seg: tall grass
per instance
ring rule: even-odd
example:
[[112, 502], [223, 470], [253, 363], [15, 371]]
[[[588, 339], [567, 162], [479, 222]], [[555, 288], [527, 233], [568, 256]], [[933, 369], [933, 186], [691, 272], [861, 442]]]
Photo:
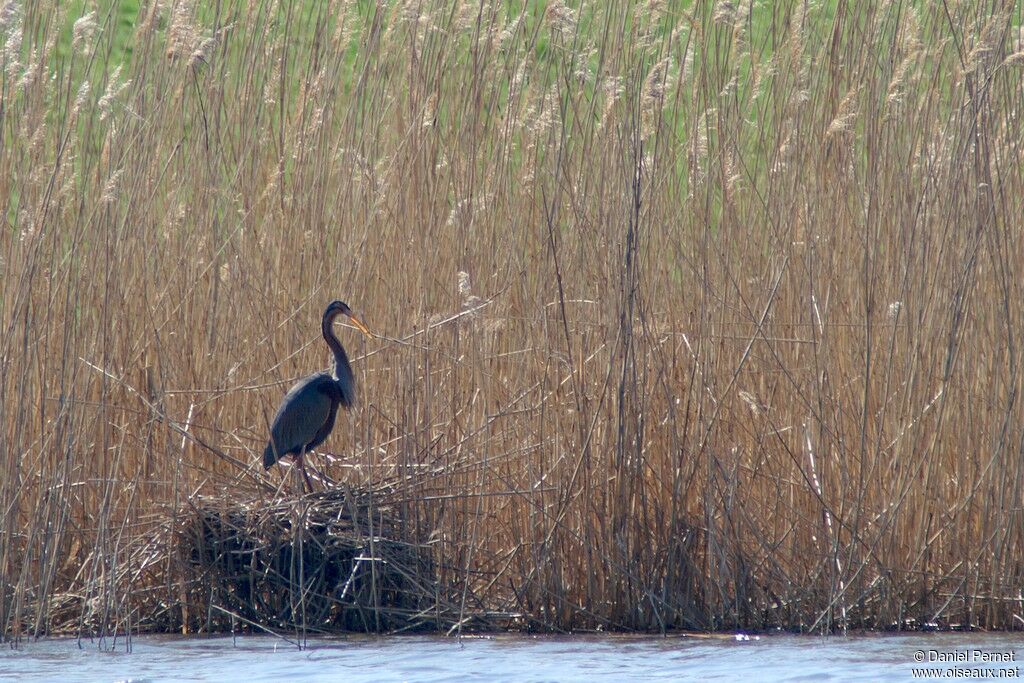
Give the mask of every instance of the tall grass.
[[0, 233], [0, 632], [11, 638], [69, 627], [102, 635], [154, 624], [142, 605], [163, 605], [168, 629], [188, 619], [164, 530], [195, 495], [272, 496], [257, 462], [276, 403], [292, 380], [328, 363], [317, 322], [328, 300], [345, 298], [381, 336], [364, 342], [343, 330], [361, 386], [361, 403], [326, 443], [328, 475], [357, 487], [397, 478], [407, 491], [404, 525], [442, 560], [437, 580], [475, 606], [512, 613], [534, 628], [906, 627], [916, 621], [1015, 629], [1024, 625], [1024, 407], [1021, 402], [1024, 151], [1022, 8], [1017, 2], [776, 2], [518, 3], [149, 0], [140, 4], [5, 0], [0, 8], [0, 195], [5, 223]]

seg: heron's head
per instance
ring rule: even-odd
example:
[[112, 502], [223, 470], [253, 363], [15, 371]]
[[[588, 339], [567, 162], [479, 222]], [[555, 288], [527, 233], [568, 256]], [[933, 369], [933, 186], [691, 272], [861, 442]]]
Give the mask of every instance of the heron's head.
[[333, 323], [334, 319], [341, 315], [347, 316], [355, 327], [368, 336], [373, 335], [363, 322], [356, 316], [345, 302], [335, 300], [329, 304], [324, 314], [324, 320], [328, 325]]

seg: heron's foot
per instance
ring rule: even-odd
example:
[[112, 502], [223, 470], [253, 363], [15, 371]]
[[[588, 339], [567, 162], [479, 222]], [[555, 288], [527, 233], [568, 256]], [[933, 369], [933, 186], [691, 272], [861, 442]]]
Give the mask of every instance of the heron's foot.
[[[316, 491], [312, 481], [318, 481], [324, 490], [334, 487], [336, 483], [332, 478], [327, 475], [325, 471], [318, 467], [307, 457], [295, 457], [290, 464], [291, 467], [297, 467], [301, 473], [303, 478], [303, 492], [308, 494]], [[308, 452], [305, 456], [309, 456]]]
[[344, 460], [345, 456], [338, 454], [327, 452], [320, 452], [320, 455], [322, 455], [326, 461], [326, 462], [332, 464]]
[[[332, 478], [327, 475], [325, 471], [311, 464], [311, 466], [315, 473], [316, 478], [322, 483], [325, 489], [333, 487], [336, 483]], [[328, 463], [332, 462], [333, 455], [325, 453], [319, 453], [323, 455]]]
[[293, 459], [293, 466], [297, 466], [303, 477], [303, 489], [304, 493], [311, 493], [313, 490], [312, 482], [306, 468], [305, 463], [304, 454], [300, 454]]
[[300, 469], [303, 477], [304, 487], [304, 493], [312, 493], [314, 489], [311, 479], [308, 472], [305, 467], [306, 466], [301, 466]]

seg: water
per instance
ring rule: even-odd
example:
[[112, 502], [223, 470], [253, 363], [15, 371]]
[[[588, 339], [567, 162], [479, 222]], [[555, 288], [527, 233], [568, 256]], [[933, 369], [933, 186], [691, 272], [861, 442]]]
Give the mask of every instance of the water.
[[[282, 641], [266, 636], [183, 638], [152, 636], [134, 638], [130, 654], [124, 651], [123, 641], [114, 651], [101, 651], [95, 642], [54, 639], [25, 643], [18, 650], [0, 649], [0, 680], [35, 681], [243, 681], [251, 683], [299, 678], [305, 681], [586, 681], [736, 681], [911, 681], [916, 666], [947, 670], [946, 677], [977, 677], [964, 669], [1016, 669], [1016, 679], [1024, 675], [1024, 633], [1009, 634], [933, 634], [827, 637], [777, 635], [757, 637], [733, 636], [722, 637], [540, 636], [503, 635], [457, 639], [426, 636], [368, 637], [310, 640], [308, 649], [300, 651]], [[1014, 658], [1006, 663], [933, 661], [958, 657], [981, 658], [973, 651]], [[920, 665], [915, 662], [915, 655], [927, 660]]]

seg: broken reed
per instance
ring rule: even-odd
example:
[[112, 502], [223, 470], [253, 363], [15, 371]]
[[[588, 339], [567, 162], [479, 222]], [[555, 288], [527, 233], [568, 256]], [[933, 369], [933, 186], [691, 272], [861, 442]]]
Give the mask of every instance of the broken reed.
[[1024, 185], [1021, 8], [1012, 2], [894, 3], [513, 3], [143, 2], [6, 2], [0, 8], [3, 67], [0, 124], [0, 269], [0, 629], [7, 636], [41, 633], [77, 620], [79, 630], [100, 634], [141, 627], [141, 605], [179, 601], [186, 581], [166, 533], [201, 495], [229, 500], [263, 481], [256, 463], [270, 414], [290, 381], [327, 363], [316, 325], [325, 301], [344, 297], [383, 335], [366, 343], [346, 334], [362, 390], [361, 404], [326, 443], [329, 475], [358, 488], [399, 481], [405, 539], [437, 548], [436, 590], [472, 609], [522, 614], [530, 627], [636, 629], [784, 626], [799, 629], [900, 626], [925, 621], [1020, 629], [1024, 564], [1021, 368]]

